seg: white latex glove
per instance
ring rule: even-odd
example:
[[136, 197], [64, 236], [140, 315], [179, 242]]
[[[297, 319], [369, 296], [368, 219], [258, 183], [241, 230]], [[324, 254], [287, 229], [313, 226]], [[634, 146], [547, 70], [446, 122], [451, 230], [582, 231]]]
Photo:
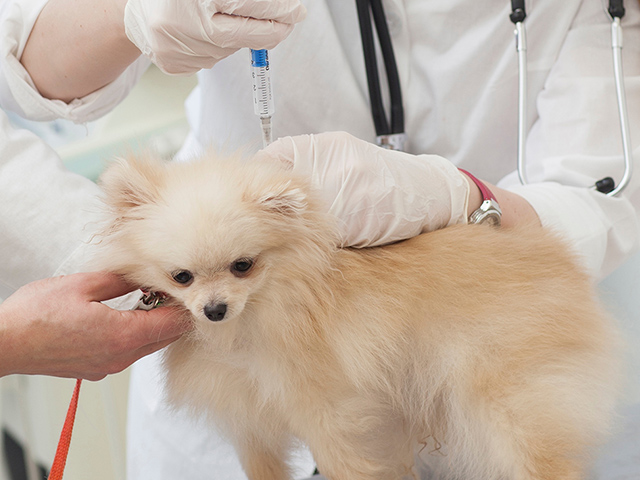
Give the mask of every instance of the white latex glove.
[[257, 154], [256, 159], [277, 158], [291, 164], [294, 172], [311, 178], [312, 183], [319, 191], [328, 211], [339, 219], [343, 246], [366, 247], [390, 243], [455, 224], [467, 222], [467, 206], [469, 194], [469, 185], [466, 179], [451, 162], [442, 157], [434, 155], [413, 155], [397, 151], [387, 150], [342, 132], [281, 138]]
[[245, 47], [256, 49], [271, 49], [288, 36], [296, 23], [304, 19], [306, 10], [299, 0], [128, 0], [125, 7], [124, 22], [126, 34], [131, 41], [165, 73], [174, 74], [190, 74], [204, 68], [210, 68], [220, 60]]

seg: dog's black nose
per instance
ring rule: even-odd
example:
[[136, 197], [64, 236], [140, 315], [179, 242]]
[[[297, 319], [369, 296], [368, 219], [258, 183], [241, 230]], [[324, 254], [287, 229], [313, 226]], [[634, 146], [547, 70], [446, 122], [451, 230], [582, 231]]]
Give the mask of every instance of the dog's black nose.
[[212, 321], [219, 321], [223, 320], [227, 310], [227, 305], [223, 303], [215, 303], [213, 304], [207, 304], [204, 308], [204, 313], [207, 318]]

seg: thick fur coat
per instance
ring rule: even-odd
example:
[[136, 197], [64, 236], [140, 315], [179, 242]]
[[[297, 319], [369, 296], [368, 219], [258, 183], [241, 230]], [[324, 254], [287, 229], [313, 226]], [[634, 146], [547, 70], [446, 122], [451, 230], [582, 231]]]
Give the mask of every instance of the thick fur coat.
[[618, 383], [615, 328], [598, 303], [592, 285], [560, 240], [536, 226], [511, 229], [476, 226], [451, 227], [385, 247], [365, 249], [340, 249], [332, 219], [324, 213], [308, 184], [280, 164], [248, 162], [212, 156], [187, 164], [165, 163], [148, 158], [116, 162], [101, 179], [111, 217], [100, 246], [101, 267], [120, 273], [135, 283], [166, 293], [175, 303], [189, 310], [194, 329], [166, 349], [164, 361], [169, 402], [201, 414], [205, 411], [234, 444], [250, 480], [287, 480], [287, 454], [295, 438], [309, 446], [320, 471], [331, 480], [394, 479], [411, 475], [415, 459], [430, 464], [442, 479], [576, 480], [582, 478], [591, 453], [609, 429]]

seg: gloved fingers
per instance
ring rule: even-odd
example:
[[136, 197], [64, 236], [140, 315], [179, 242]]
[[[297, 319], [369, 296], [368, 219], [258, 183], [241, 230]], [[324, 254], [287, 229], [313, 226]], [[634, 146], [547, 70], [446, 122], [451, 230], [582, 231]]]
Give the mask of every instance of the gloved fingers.
[[202, 5], [210, 15], [217, 13], [222, 13], [231, 15], [264, 20], [271, 20], [282, 23], [292, 25], [301, 21], [306, 17], [306, 10], [299, 0], [210, 0]]
[[149, 55], [149, 57], [156, 66], [165, 74], [179, 76], [187, 76], [192, 75], [203, 69], [208, 69], [214, 66], [217, 61], [230, 55], [237, 50], [233, 50], [223, 56], [215, 58], [208, 56], [195, 55], [186, 57], [171, 59], [165, 62], [162, 58], [158, 58], [153, 55]]
[[326, 211], [338, 219], [343, 244], [360, 247], [386, 244], [427, 231], [466, 221], [466, 205], [469, 187], [465, 178], [449, 160], [436, 155], [412, 155], [404, 152], [387, 150], [343, 132], [329, 132], [320, 134], [283, 138], [273, 143], [259, 154], [258, 158], [276, 158], [285, 163], [296, 173], [310, 179], [326, 207]]
[[203, 68], [208, 68], [241, 48], [272, 49], [290, 34], [295, 24], [305, 17], [306, 11], [299, 0], [127, 0], [124, 13], [124, 24], [127, 37], [166, 74], [191, 74]]
[[[187, 75], [195, 73], [203, 68], [210, 68], [221, 59], [225, 58], [236, 52], [238, 48], [223, 48], [212, 44], [208, 41], [204, 40], [190, 38], [186, 39], [182, 38], [182, 33], [172, 37], [168, 32], [166, 37], [156, 38], [155, 49], [152, 45], [148, 52], [142, 51], [165, 73], [175, 75]], [[154, 51], [166, 51], [176, 45], [180, 45], [180, 55], [157, 55]]]
[[[302, 152], [309, 152], [312, 140], [312, 135], [301, 135], [294, 137], [283, 137], [279, 138], [263, 149], [257, 152], [254, 157], [258, 161], [267, 161], [278, 160], [285, 164], [289, 169], [293, 169], [296, 162], [296, 157], [301, 156]], [[310, 156], [305, 153], [304, 156]], [[310, 168], [307, 173], [311, 172]]]
[[378, 179], [381, 166], [378, 156], [379, 147], [344, 132], [327, 132], [323, 133], [280, 138], [258, 153], [255, 158], [259, 161], [276, 159], [282, 162], [296, 174], [310, 179], [312, 184], [317, 188], [320, 195], [325, 201], [330, 212], [333, 213], [337, 199], [344, 195], [345, 190], [352, 192], [357, 189], [357, 196], [369, 193], [370, 185]]
[[209, 23], [202, 22], [206, 29], [202, 32], [210, 42], [221, 48], [236, 48], [271, 49], [275, 47], [287, 37], [292, 31], [295, 25], [269, 20], [262, 20], [246, 17], [224, 14], [215, 14]]
[[[345, 165], [352, 165], [352, 162], [364, 161], [362, 154], [366, 152], [365, 157], [371, 160], [375, 156], [375, 152], [378, 147], [370, 143], [355, 137], [345, 132], [323, 132], [323, 133], [280, 138], [261, 151], [257, 153], [257, 158], [276, 158], [286, 163], [298, 173], [309, 176], [313, 172], [330, 172]], [[349, 158], [351, 162], [343, 162], [343, 158]]]

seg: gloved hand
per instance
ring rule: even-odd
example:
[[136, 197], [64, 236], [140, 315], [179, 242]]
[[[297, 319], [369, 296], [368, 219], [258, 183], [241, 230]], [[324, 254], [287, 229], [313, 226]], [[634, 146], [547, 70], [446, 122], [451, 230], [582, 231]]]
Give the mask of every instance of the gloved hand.
[[174, 74], [190, 74], [209, 67], [241, 48], [269, 49], [274, 47], [289, 35], [295, 24], [305, 18], [306, 10], [298, 0], [128, 0], [125, 7], [124, 22], [126, 34], [131, 41], [165, 73]]
[[365, 247], [386, 244], [454, 224], [467, 222], [467, 206], [469, 194], [469, 185], [466, 179], [451, 162], [442, 157], [434, 155], [415, 155], [384, 149], [342, 132], [281, 138], [256, 155], [258, 161], [268, 158], [277, 158], [291, 164], [294, 172], [309, 177], [325, 202], [329, 213], [339, 219], [343, 246]]

